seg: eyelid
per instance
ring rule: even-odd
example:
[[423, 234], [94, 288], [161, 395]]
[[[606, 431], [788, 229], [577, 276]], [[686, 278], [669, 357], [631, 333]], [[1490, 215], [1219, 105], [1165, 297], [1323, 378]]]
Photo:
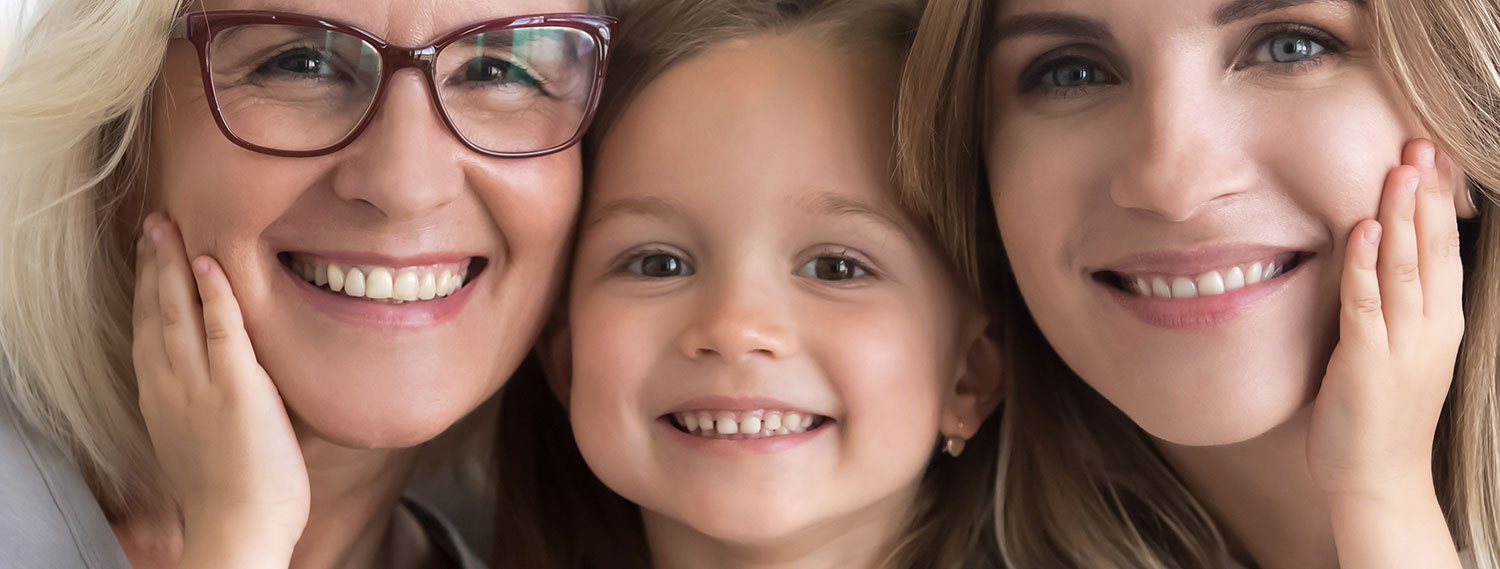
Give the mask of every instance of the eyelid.
[[[1269, 41], [1284, 36], [1301, 36], [1310, 39], [1323, 46], [1325, 51], [1317, 57], [1336, 56], [1349, 50], [1348, 44], [1332, 33], [1320, 27], [1300, 22], [1290, 21], [1261, 23], [1251, 29], [1240, 49], [1233, 69], [1239, 70], [1263, 64], [1254, 60]], [[1297, 65], [1295, 63], [1273, 65]]]
[[1049, 51], [1039, 56], [1025, 66], [1018, 76], [1016, 87], [1017, 93], [1028, 94], [1049, 88], [1044, 83], [1046, 74], [1060, 64], [1075, 62], [1087, 64], [1108, 75], [1112, 80], [1105, 83], [1099, 83], [1078, 87], [1052, 88], [1051, 92], [1064, 91], [1075, 91], [1082, 92], [1091, 88], [1118, 84], [1124, 81], [1123, 74], [1094, 46], [1087, 44], [1070, 44]]
[[646, 280], [655, 280], [665, 277], [652, 277], [636, 274], [630, 271], [630, 266], [648, 256], [660, 254], [672, 256], [678, 258], [690, 271], [689, 275], [696, 273], [696, 262], [686, 253], [674, 247], [662, 244], [645, 244], [628, 249], [612, 258], [608, 265], [608, 274]]

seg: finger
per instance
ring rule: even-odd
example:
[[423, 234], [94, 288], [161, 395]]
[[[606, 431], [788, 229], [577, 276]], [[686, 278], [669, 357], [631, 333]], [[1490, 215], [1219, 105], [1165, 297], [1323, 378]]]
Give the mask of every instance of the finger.
[[139, 389], [143, 394], [157, 384], [157, 380], [169, 372], [163, 347], [157, 287], [157, 270], [154, 259], [155, 250], [147, 236], [143, 234], [137, 242], [136, 279], [133, 304], [132, 359]]
[[1419, 266], [1423, 296], [1423, 313], [1430, 318], [1461, 319], [1462, 269], [1459, 251], [1459, 237], [1453, 191], [1452, 179], [1438, 168], [1438, 149], [1430, 142], [1423, 140], [1409, 146], [1408, 153], [1415, 153], [1421, 178], [1417, 199], [1415, 220]]
[[150, 232], [157, 251], [159, 298], [165, 347], [171, 367], [178, 380], [188, 386], [207, 381], [208, 369], [200, 305], [180, 234], [169, 220], [161, 220], [154, 224]]
[[200, 256], [192, 263], [199, 293], [203, 303], [203, 320], [210, 373], [213, 381], [225, 383], [240, 381], [254, 376], [245, 371], [259, 369], [252, 345], [244, 326], [242, 314], [227, 277], [215, 260], [207, 256]]
[[1356, 225], [1348, 240], [1345, 263], [1341, 279], [1340, 344], [1341, 348], [1347, 345], [1362, 353], [1385, 353], [1389, 348], [1382, 289], [1377, 267], [1380, 247], [1384, 238], [1381, 224], [1373, 220], [1366, 220]]
[[1422, 315], [1422, 295], [1414, 220], [1416, 195], [1420, 177], [1418, 170], [1408, 164], [1393, 169], [1387, 176], [1378, 218], [1382, 229], [1377, 262], [1377, 273], [1387, 331], [1394, 343], [1413, 333], [1420, 334]]

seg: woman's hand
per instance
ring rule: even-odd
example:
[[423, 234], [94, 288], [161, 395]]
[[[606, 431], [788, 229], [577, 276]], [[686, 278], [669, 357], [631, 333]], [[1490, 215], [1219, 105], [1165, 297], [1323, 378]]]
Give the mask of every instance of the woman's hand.
[[225, 273], [213, 259], [204, 255], [189, 263], [180, 233], [172, 222], [155, 213], [147, 218], [138, 248], [137, 279], [134, 303], [134, 365], [139, 387], [141, 409], [159, 462], [182, 513], [184, 525], [182, 567], [286, 567], [307, 520], [309, 505], [308, 476], [301, 452], [277, 388], [257, 361], [238, 306]]
[[1462, 178], [1429, 140], [1410, 142], [1403, 153], [1403, 164], [1392, 170], [1386, 179], [1377, 220], [1365, 220], [1357, 225], [1349, 238], [1341, 287], [1340, 337], [1315, 402], [1307, 451], [1313, 477], [1330, 502], [1341, 564], [1345, 569], [1371, 567], [1459, 567], [1454, 545], [1435, 495], [1432, 473], [1433, 436], [1448, 392], [1464, 327], [1459, 239], [1452, 191], [1463, 191]]

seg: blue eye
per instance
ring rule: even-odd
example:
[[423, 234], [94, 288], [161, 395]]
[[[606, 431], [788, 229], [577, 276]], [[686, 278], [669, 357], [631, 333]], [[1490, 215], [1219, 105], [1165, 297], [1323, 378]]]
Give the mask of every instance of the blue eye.
[[819, 256], [801, 267], [798, 272], [799, 275], [827, 281], [846, 281], [868, 276], [868, 271], [858, 262], [847, 257], [827, 256]]
[[1282, 36], [1270, 40], [1265, 44], [1266, 58], [1271, 62], [1284, 64], [1301, 62], [1310, 60], [1327, 50], [1324, 46], [1310, 38], [1303, 36]]
[[1109, 68], [1088, 57], [1067, 54], [1059, 56], [1046, 57], [1028, 66], [1023, 73], [1018, 87], [1021, 93], [1038, 92], [1046, 95], [1065, 96], [1083, 94], [1093, 87], [1118, 84], [1120, 80]]
[[1066, 88], [1071, 87], [1079, 87], [1093, 83], [1097, 72], [1092, 66], [1076, 63], [1070, 63], [1053, 69], [1050, 75], [1051, 82], [1054, 86]]
[[626, 267], [627, 271], [632, 274], [648, 278], [669, 278], [690, 276], [695, 273], [694, 269], [678, 256], [672, 254], [659, 252], [646, 254], [638, 257], [631, 261]]

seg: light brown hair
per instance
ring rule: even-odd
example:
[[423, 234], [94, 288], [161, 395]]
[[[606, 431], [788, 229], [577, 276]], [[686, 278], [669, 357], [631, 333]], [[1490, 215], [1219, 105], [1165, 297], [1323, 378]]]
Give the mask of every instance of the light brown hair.
[[[898, 133], [901, 175], [907, 190], [933, 197], [940, 233], [966, 254], [959, 264], [973, 283], [984, 288], [1000, 325], [1008, 388], [1002, 421], [996, 507], [1000, 545], [1007, 564], [1019, 567], [1096, 567], [1193, 568], [1219, 566], [1228, 555], [1219, 528], [1131, 420], [1091, 389], [1052, 350], [1027, 312], [997, 242], [981, 150], [982, 84], [991, 3], [980, 0], [945, 0], [928, 5], [902, 81]], [[1500, 356], [1500, 216], [1491, 188], [1500, 188], [1500, 6], [1491, 0], [1370, 0], [1364, 4], [1382, 62], [1436, 141], [1468, 175], [1479, 198], [1480, 223], [1462, 228], [1466, 266], [1465, 297], [1467, 331], [1434, 443], [1433, 464], [1436, 488], [1458, 546], [1471, 551], [1480, 568], [1500, 565], [1500, 394], [1497, 390], [1497, 360]]]
[[[643, 0], [618, 2], [610, 12], [622, 20], [600, 108], [585, 143], [586, 177], [602, 140], [639, 92], [665, 71], [719, 44], [762, 34], [795, 35], [866, 60], [899, 68], [915, 32], [921, 5], [913, 0]], [[564, 412], [554, 400], [530, 405], [532, 418], [512, 425], [515, 429], [531, 429], [538, 425], [554, 425], [529, 440], [524, 433], [502, 431], [501, 446], [532, 449], [545, 474], [533, 480], [538, 486], [527, 496], [501, 497], [500, 516], [509, 518], [540, 517], [544, 523], [519, 537], [504, 534], [520, 528], [508, 521], [498, 529], [497, 553], [503, 560], [501, 567], [574, 568], [628, 568], [649, 566], [638, 510], [602, 486], [586, 469], [569, 432]], [[999, 567], [991, 507], [997, 434], [996, 421], [988, 421], [958, 459], [935, 454], [925, 476], [915, 514], [901, 543], [895, 544], [887, 565], [907, 569], [958, 569]], [[910, 216], [926, 229], [933, 228], [928, 197], [906, 193], [900, 197]], [[550, 397], [539, 377], [506, 389], [528, 389], [533, 397]], [[524, 514], [524, 510], [553, 511], [552, 515]], [[502, 417], [510, 410], [511, 398], [508, 394]]]

